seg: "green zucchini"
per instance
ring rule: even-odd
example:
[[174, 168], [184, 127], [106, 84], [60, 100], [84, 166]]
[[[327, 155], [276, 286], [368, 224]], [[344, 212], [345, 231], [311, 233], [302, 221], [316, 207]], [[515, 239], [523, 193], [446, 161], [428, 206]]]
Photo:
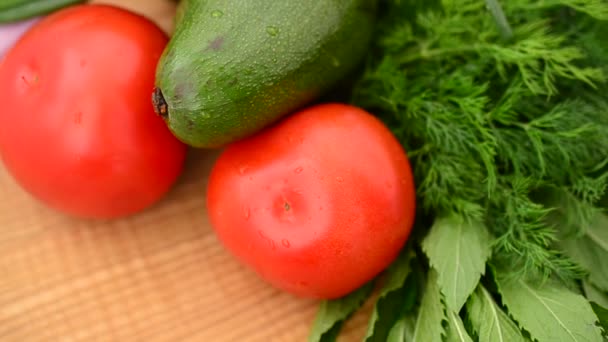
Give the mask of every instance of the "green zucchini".
[[253, 134], [300, 107], [312, 102], [353, 71], [362, 60], [368, 48], [374, 24], [377, 4], [375, 0], [185, 0], [177, 21], [174, 33], [159, 62], [156, 77], [156, 87], [152, 96], [155, 109], [165, 120], [169, 128], [177, 138], [191, 146], [203, 148], [217, 148]]

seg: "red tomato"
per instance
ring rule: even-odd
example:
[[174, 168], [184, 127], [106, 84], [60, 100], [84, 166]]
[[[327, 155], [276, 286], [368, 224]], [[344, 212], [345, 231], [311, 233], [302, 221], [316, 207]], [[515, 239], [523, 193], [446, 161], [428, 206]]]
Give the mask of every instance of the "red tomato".
[[404, 150], [387, 128], [372, 115], [358, 108], [341, 104], [324, 104], [305, 109], [288, 117], [277, 124], [251, 137], [232, 144], [223, 151], [213, 167], [208, 184], [207, 205], [211, 224], [221, 242], [239, 259], [276, 287], [304, 297], [321, 298], [335, 298], [345, 295], [373, 278], [393, 261], [409, 236], [415, 216], [415, 189], [410, 165]]
[[156, 66], [169, 38], [152, 22], [136, 14], [114, 7], [99, 5], [80, 5], [61, 10], [43, 19], [30, 29], [8, 53], [0, 66], [0, 153], [5, 166], [20, 185], [30, 193], [48, 205], [64, 212], [84, 217], [111, 218], [135, 213], [159, 200], [169, 189], [182, 170], [186, 147], [172, 135], [160, 117], [155, 114], [150, 98], [154, 83]]

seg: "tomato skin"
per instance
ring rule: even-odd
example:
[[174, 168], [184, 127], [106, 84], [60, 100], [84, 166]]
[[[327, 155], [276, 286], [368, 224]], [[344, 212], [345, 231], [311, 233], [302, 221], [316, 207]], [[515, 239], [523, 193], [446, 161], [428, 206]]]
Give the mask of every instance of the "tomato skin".
[[415, 188], [410, 165], [404, 150], [387, 128], [372, 115], [356, 107], [335, 103], [328, 103], [309, 107], [291, 115], [277, 124], [251, 137], [229, 145], [221, 154], [212, 168], [207, 190], [207, 207], [211, 225], [224, 246], [242, 262], [252, 268], [264, 279], [278, 288], [302, 297], [319, 298], [337, 298], [354, 290], [377, 275], [393, 261], [409, 236], [415, 216]]
[[72, 215], [90, 218], [113, 218], [133, 214], [156, 203], [170, 188], [181, 173], [187, 148], [170, 133], [162, 119], [155, 114], [150, 98], [154, 83], [156, 65], [169, 39], [152, 21], [131, 12], [107, 5], [77, 5], [51, 14], [32, 27], [9, 51], [0, 65], [0, 153], [6, 169], [26, 191], [49, 206]]

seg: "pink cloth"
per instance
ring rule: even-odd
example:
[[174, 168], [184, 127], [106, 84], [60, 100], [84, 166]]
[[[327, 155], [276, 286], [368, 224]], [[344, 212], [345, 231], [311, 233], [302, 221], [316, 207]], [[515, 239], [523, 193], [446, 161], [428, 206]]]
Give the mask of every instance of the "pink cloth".
[[17, 41], [33, 24], [37, 22], [41, 18], [34, 18], [16, 23], [0, 25], [0, 60], [6, 53]]

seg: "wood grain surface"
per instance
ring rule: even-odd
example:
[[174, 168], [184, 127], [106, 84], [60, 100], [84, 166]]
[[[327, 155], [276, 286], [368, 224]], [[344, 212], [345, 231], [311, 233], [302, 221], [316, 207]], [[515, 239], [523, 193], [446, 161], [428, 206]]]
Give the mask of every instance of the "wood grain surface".
[[[317, 309], [317, 302], [295, 297], [272, 288], [239, 263], [221, 247], [209, 226], [204, 207], [207, 175], [218, 152], [191, 150], [184, 173], [169, 195], [156, 205], [142, 213], [125, 219], [105, 222], [78, 220], [46, 208], [19, 188], [0, 163], [0, 329], [0, 342], [75, 341], [305, 341]], [[93, 1], [113, 3], [141, 13], [157, 22], [166, 31], [171, 33], [174, 4], [165, 0]], [[342, 341], [359, 341], [364, 334], [371, 302], [368, 301], [364, 310], [347, 323], [343, 330]]]

